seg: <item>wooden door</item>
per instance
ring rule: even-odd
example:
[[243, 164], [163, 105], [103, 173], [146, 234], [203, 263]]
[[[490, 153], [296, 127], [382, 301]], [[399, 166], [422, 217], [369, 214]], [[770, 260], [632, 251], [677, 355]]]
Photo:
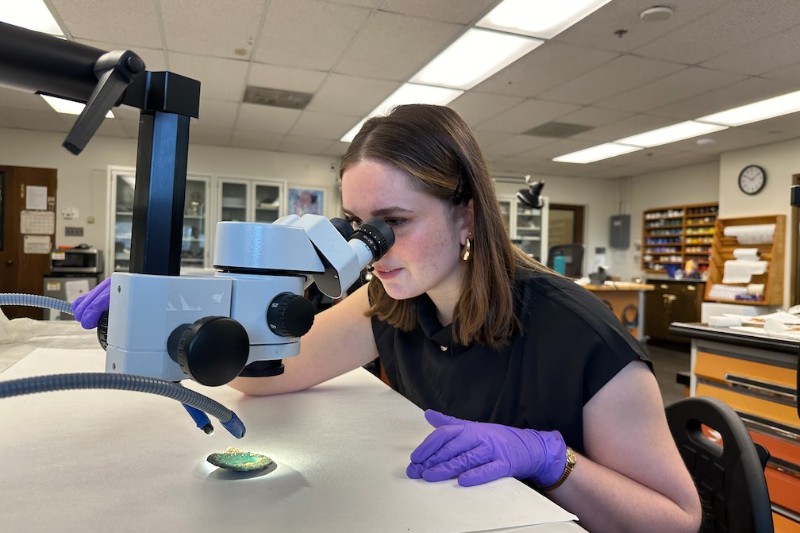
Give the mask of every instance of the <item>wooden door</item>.
[[[0, 220], [0, 293], [43, 294], [43, 278], [49, 273], [50, 252], [54, 246], [56, 211], [57, 170], [44, 168], [0, 166]], [[44, 310], [32, 307], [4, 306], [2, 311], [9, 318], [27, 317], [37, 319], [44, 319]]]

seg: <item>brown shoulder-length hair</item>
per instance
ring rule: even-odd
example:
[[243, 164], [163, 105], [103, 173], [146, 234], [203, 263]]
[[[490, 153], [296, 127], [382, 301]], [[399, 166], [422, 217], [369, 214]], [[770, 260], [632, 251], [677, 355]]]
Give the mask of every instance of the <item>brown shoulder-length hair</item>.
[[[456, 210], [472, 201], [474, 222], [472, 253], [462, 282], [461, 293], [454, 311], [453, 326], [454, 339], [463, 346], [476, 342], [494, 347], [503, 343], [520, 327], [514, 312], [513, 286], [516, 267], [549, 271], [512, 244], [500, 212], [493, 182], [481, 150], [469, 127], [454, 110], [443, 106], [413, 104], [398, 106], [387, 116], [370, 118], [363, 126], [350, 145], [341, 163], [340, 179], [351, 166], [363, 160], [372, 159], [389, 163], [412, 177], [423, 191], [452, 205]], [[375, 316], [404, 331], [409, 331], [417, 325], [415, 299], [395, 300], [387, 294], [379, 280], [373, 278], [369, 286], [371, 307], [366, 315]]]

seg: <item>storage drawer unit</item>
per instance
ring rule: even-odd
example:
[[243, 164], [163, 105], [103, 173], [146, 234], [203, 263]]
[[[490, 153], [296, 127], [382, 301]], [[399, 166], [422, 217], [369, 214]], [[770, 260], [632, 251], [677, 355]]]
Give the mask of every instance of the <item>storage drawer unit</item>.
[[748, 428], [754, 441], [765, 447], [771, 456], [765, 472], [775, 515], [776, 531], [800, 531], [800, 466], [800, 418], [797, 411], [797, 355], [753, 348], [699, 340], [694, 340], [692, 353], [693, 395], [717, 397], [738, 412]]

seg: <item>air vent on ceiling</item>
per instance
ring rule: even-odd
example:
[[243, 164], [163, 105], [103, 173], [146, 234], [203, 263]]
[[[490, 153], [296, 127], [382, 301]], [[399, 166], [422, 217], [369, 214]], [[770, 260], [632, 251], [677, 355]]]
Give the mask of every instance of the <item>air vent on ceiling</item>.
[[253, 104], [278, 107], [294, 109], [304, 109], [314, 95], [307, 93], [253, 86], [247, 86], [244, 96], [244, 102]]
[[588, 130], [593, 129], [593, 127], [583, 125], [558, 122], [549, 122], [526, 131], [525, 134], [534, 136], [556, 138], [566, 138]]

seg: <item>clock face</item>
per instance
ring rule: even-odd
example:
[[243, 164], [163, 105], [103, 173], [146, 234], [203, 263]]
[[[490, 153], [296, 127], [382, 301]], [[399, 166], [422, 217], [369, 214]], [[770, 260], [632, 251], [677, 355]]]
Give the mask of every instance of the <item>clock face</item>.
[[753, 195], [759, 193], [764, 187], [766, 183], [766, 173], [762, 167], [755, 165], [748, 165], [739, 173], [738, 183], [740, 190], [746, 194]]

